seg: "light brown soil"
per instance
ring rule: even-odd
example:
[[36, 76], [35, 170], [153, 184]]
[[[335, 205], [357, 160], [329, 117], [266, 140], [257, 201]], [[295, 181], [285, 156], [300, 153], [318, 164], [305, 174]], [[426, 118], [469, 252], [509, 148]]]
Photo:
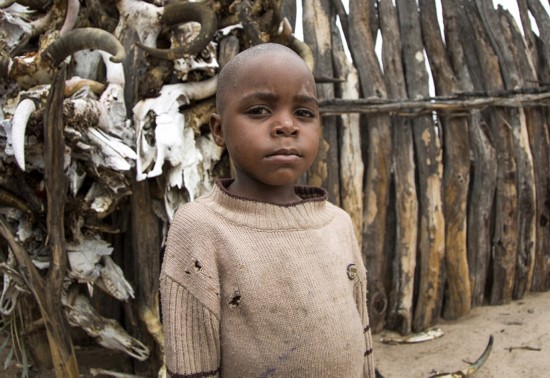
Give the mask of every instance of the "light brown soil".
[[529, 378], [550, 377], [550, 292], [544, 293], [530, 293], [524, 299], [500, 306], [487, 306], [474, 308], [469, 315], [457, 321], [441, 321], [437, 326], [445, 332], [444, 336], [430, 341], [416, 344], [405, 344], [389, 345], [381, 342], [380, 338], [399, 337], [394, 333], [385, 331], [375, 336], [374, 355], [377, 367], [383, 376], [387, 378], [399, 377], [424, 378], [437, 373], [458, 371], [465, 368], [482, 354], [489, 340], [491, 334], [494, 338], [492, 350], [487, 361], [475, 374], [475, 378], [504, 377], [524, 377]]
[[[399, 337], [401, 336], [388, 330], [374, 336], [374, 357], [377, 368], [385, 378], [427, 378], [436, 373], [453, 372], [465, 368], [482, 354], [491, 334], [494, 338], [492, 351], [487, 361], [475, 375], [475, 378], [508, 377], [524, 377], [529, 378], [550, 377], [550, 292], [544, 293], [530, 293], [524, 299], [501, 306], [487, 306], [474, 308], [469, 315], [457, 321], [442, 321], [436, 326], [444, 330], [444, 336], [424, 343], [390, 345], [380, 342], [381, 338]], [[90, 367], [98, 367], [122, 372], [131, 370], [130, 363], [125, 355], [98, 347], [77, 348], [81, 377], [91, 377]], [[0, 377], [20, 377], [20, 370], [13, 362], [5, 371], [0, 364]], [[32, 371], [30, 376], [34, 378], [54, 378], [53, 371]], [[4, 362], [4, 356], [0, 356], [0, 363]]]

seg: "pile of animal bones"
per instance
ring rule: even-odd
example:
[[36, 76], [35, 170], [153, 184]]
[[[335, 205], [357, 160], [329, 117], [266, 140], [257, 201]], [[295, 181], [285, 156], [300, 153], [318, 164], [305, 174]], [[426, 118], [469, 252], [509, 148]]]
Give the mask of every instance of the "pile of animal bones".
[[[147, 359], [149, 351], [140, 341], [133, 338], [114, 320], [102, 317], [88, 301], [96, 286], [124, 303], [134, 297], [133, 289], [111, 257], [113, 248], [102, 236], [107, 232], [115, 232], [102, 222], [116, 210], [121, 201], [129, 196], [132, 181], [156, 178], [163, 183], [164, 192], [155, 208], [162, 222], [169, 223], [178, 205], [203, 193], [211, 188], [213, 167], [223, 155], [204, 128], [213, 100], [203, 105], [197, 100], [211, 99], [216, 89], [216, 75], [221, 64], [247, 46], [273, 40], [290, 45], [310, 61], [308, 49], [293, 37], [288, 21], [280, 16], [280, 10], [272, 7], [281, 1], [229, 1], [185, 2], [121, 0], [114, 2], [98, 0], [42, 0], [0, 1], [0, 123], [0, 212], [38, 269], [45, 270], [49, 264], [49, 256], [44, 255], [45, 230], [43, 114], [54, 75], [62, 64], [67, 67], [63, 113], [65, 147], [64, 166], [68, 184], [65, 208], [65, 233], [69, 264], [63, 301], [67, 318], [72, 325], [82, 327], [104, 347], [121, 350], [139, 360]], [[17, 278], [18, 267], [11, 253], [1, 265], [4, 279], [0, 303], [0, 313], [8, 316], [13, 310], [19, 296], [30, 291]], [[124, 65], [136, 70], [137, 63], [142, 71], [139, 75], [135, 100], [128, 96]], [[90, 287], [87, 296], [70, 290], [77, 283]]]

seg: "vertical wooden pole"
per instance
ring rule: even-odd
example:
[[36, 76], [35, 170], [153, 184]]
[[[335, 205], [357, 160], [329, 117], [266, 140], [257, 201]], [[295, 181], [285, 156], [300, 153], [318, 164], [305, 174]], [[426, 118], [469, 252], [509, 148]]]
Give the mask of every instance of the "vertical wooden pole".
[[[314, 75], [320, 77], [333, 77], [331, 35], [331, 13], [330, 0], [315, 0], [313, 1], [303, 1], [303, 18], [304, 40], [312, 49], [315, 61]], [[308, 175], [308, 183], [325, 187], [329, 193], [329, 200], [340, 206], [340, 198], [338, 132], [335, 115], [322, 118], [322, 134], [318, 156]], [[329, 83], [317, 84], [317, 92], [318, 98], [334, 98], [334, 89], [333, 84]]]
[[[497, 182], [495, 203], [494, 228], [492, 251], [493, 260], [492, 267], [492, 276], [489, 300], [491, 304], [500, 304], [510, 302], [512, 295], [512, 290], [514, 282], [518, 232], [517, 227], [517, 167], [514, 152], [512, 132], [507, 112], [502, 109], [493, 109], [488, 115], [491, 136], [497, 153]], [[504, 62], [495, 50], [496, 44], [492, 35], [491, 26], [485, 16], [487, 13], [494, 12], [491, 4], [475, 0], [477, 12], [469, 15], [478, 34], [474, 42], [483, 74], [484, 91], [495, 92], [504, 88], [504, 83], [501, 74], [501, 66]]]
[[[473, 171], [471, 179], [471, 194], [469, 199], [468, 222], [468, 254], [469, 270], [472, 293], [472, 305], [485, 305], [491, 257], [494, 216], [494, 208], [497, 174], [497, 166], [496, 151], [491, 140], [491, 134], [487, 124], [486, 116], [479, 111], [475, 110], [470, 115], [470, 144], [473, 155]], [[475, 5], [469, 2], [462, 2], [457, 4], [454, 0], [444, 0], [443, 5], [443, 16], [446, 21], [446, 40], [448, 40], [450, 56], [456, 71], [458, 72], [462, 88], [468, 92], [485, 92], [484, 76], [482, 56], [478, 56], [477, 49], [483, 49], [484, 33], [475, 11]], [[470, 34], [463, 33], [463, 30], [470, 30]], [[473, 45], [472, 41], [476, 39], [477, 43]]]
[[[446, 289], [443, 315], [447, 319], [456, 319], [467, 314], [471, 307], [471, 293], [468, 268], [466, 235], [467, 217], [467, 204], [470, 174], [470, 153], [467, 117], [439, 114], [439, 118], [442, 123], [445, 159], [443, 180], [445, 228]], [[421, 24], [424, 43], [429, 60], [436, 91], [436, 95], [443, 96], [453, 95], [461, 91], [458, 79], [451, 65], [438, 25], [436, 6], [434, 0], [420, 0]]]
[[[550, 144], [548, 132], [548, 110], [536, 109], [528, 114], [527, 121], [535, 165], [535, 176], [537, 191], [537, 242], [535, 254], [535, 263], [532, 281], [530, 289], [536, 291], [550, 290], [550, 189]], [[534, 62], [538, 80], [544, 83], [550, 82], [550, 47], [547, 42], [550, 38], [550, 17], [539, 0], [528, 0], [528, 9], [535, 19], [540, 35], [539, 39], [534, 37], [538, 59]]]
[[[152, 211], [152, 204], [148, 180], [138, 182], [132, 181], [132, 194], [130, 204], [131, 230], [130, 234], [131, 240], [125, 252], [125, 267], [130, 269], [128, 276], [135, 289], [135, 299], [132, 305], [133, 314], [126, 314], [131, 324], [131, 334], [148, 347], [151, 352], [149, 359], [144, 362], [133, 360], [135, 373], [156, 376], [163, 362], [162, 347], [158, 345], [153, 337], [148, 331], [144, 322], [143, 313], [160, 319], [158, 293], [160, 270], [161, 244], [160, 235], [160, 221]], [[123, 64], [126, 78], [125, 91], [125, 101], [129, 118], [132, 118], [132, 109], [135, 103], [140, 100], [139, 96], [140, 90], [139, 85], [141, 76], [147, 68], [144, 52], [134, 45], [137, 35], [135, 30], [128, 29], [121, 31], [122, 35], [117, 36], [125, 48], [127, 54]], [[136, 321], [136, 314], [140, 321]]]
[[[350, 214], [355, 228], [356, 237], [361, 247], [362, 243], [363, 208], [363, 193], [362, 189], [364, 170], [361, 147], [360, 114], [344, 114], [339, 117], [340, 131], [339, 139], [340, 191], [342, 208]], [[333, 22], [332, 29], [333, 58], [336, 77], [344, 78], [345, 82], [336, 85], [336, 96], [342, 98], [359, 99], [359, 80], [357, 71], [347, 58], [339, 31]]]
[[[389, 306], [387, 318], [387, 327], [394, 329], [405, 335], [410, 333], [412, 329], [414, 282], [416, 263], [418, 235], [418, 205], [415, 175], [414, 149], [411, 122], [409, 118], [396, 116], [392, 118], [393, 138], [393, 162], [395, 186], [395, 198], [394, 202], [396, 218], [395, 245], [395, 256], [392, 265], [392, 283], [389, 298]], [[385, 1], [379, 3], [379, 19], [381, 35], [384, 42], [382, 46], [382, 59], [388, 96], [393, 99], [407, 99], [406, 87], [401, 56], [402, 46], [395, 6], [390, 2]]]
[[[443, 298], [443, 268], [445, 241], [445, 220], [443, 215], [442, 186], [442, 154], [440, 137], [430, 116], [419, 116], [413, 120], [413, 134], [415, 146], [418, 175], [419, 196], [420, 210], [419, 239], [418, 284], [418, 296], [413, 321], [413, 331], [421, 331], [435, 324], [439, 320]], [[417, 10], [417, 3], [413, 0], [396, 0], [398, 16], [403, 46], [403, 56], [408, 97], [413, 99], [429, 97], [429, 85], [420, 26], [420, 17]]]
[[[365, 259], [369, 276], [369, 282], [368, 301], [371, 325], [374, 332], [381, 331], [384, 325], [388, 303], [387, 294], [385, 286], [386, 276], [386, 262], [385, 239], [387, 235], [386, 230], [386, 220], [389, 197], [391, 160], [391, 124], [388, 114], [374, 114], [367, 117], [366, 148], [366, 180], [364, 186], [363, 255]], [[368, 2], [356, 0], [351, 0], [350, 5], [350, 28], [349, 33], [351, 41], [361, 41], [361, 43], [353, 43], [350, 47], [354, 62], [358, 70], [363, 97], [370, 98], [387, 98], [386, 89], [381, 69], [375, 51], [375, 44], [371, 32], [371, 8]]]

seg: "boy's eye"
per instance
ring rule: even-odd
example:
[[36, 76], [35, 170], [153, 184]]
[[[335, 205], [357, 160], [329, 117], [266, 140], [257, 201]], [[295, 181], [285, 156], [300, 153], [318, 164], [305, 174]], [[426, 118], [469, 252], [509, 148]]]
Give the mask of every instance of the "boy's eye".
[[315, 113], [314, 111], [307, 109], [299, 109], [295, 112], [296, 116], [303, 118], [314, 118], [316, 114]]
[[266, 107], [260, 106], [255, 106], [246, 110], [246, 114], [254, 116], [262, 116], [267, 115], [270, 113], [268, 109]]

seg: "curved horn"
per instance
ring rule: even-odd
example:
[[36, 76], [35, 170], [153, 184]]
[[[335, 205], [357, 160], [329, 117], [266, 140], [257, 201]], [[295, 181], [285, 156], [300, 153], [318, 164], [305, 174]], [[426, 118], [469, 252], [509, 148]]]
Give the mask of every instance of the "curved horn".
[[65, 35], [68, 31], [73, 30], [75, 24], [77, 20], [80, 8], [80, 4], [79, 0], [69, 0], [67, 3], [66, 15], [64, 23], [60, 31], [60, 36]]
[[195, 55], [201, 52], [208, 44], [212, 40], [217, 28], [217, 18], [215, 13], [207, 4], [201, 3], [173, 3], [164, 7], [162, 19], [163, 23], [169, 26], [192, 21], [197, 22], [201, 24], [201, 29], [199, 34], [189, 45], [168, 49], [160, 49], [148, 47], [137, 41], [136, 45], [144, 50], [151, 55], [161, 59], [170, 60], [180, 59], [186, 55]]
[[17, 106], [12, 119], [12, 145], [14, 156], [18, 166], [25, 172], [25, 154], [24, 156], [25, 148], [24, 144], [25, 142], [25, 133], [28, 121], [32, 113], [36, 110], [36, 106], [33, 100], [27, 98], [21, 101]]
[[304, 42], [300, 40], [295, 37], [292, 31], [292, 27], [287, 17], [284, 18], [279, 25], [277, 33], [288, 45], [288, 47], [298, 54], [306, 63], [313, 73], [314, 67], [314, 57], [310, 47]]
[[289, 42], [289, 47], [299, 55], [300, 55], [312, 72], [313, 72], [315, 64], [314, 57], [310, 47], [304, 42], [292, 36]]
[[42, 56], [48, 56], [56, 67], [68, 56], [78, 51], [86, 49], [98, 49], [108, 52], [113, 55], [110, 59], [113, 62], [118, 63], [122, 62], [125, 56], [125, 51], [123, 46], [114, 35], [101, 29], [93, 28], [80, 28], [68, 32], [62, 37], [56, 40], [52, 43], [42, 52]]

